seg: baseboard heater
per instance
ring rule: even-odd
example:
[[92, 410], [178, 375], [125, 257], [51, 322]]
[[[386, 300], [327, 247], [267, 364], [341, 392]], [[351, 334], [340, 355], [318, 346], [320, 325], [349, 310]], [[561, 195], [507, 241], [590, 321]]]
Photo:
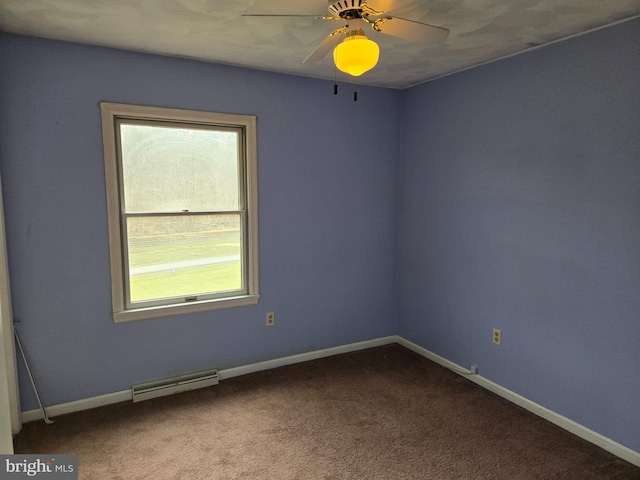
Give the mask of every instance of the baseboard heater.
[[219, 380], [217, 368], [212, 370], [202, 371], [180, 376], [132, 386], [132, 396], [133, 402], [137, 402], [154, 398], [205, 387], [218, 384]]

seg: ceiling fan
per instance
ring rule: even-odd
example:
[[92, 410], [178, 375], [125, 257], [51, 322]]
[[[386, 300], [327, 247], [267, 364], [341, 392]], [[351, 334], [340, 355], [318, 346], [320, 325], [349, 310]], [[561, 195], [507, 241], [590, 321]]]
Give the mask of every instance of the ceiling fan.
[[450, 33], [448, 29], [428, 24], [393, 16], [387, 13], [395, 8], [395, 0], [329, 0], [328, 8], [330, 15], [259, 14], [243, 14], [243, 16], [264, 17], [310, 17], [320, 20], [344, 21], [346, 24], [330, 33], [302, 63], [318, 61], [323, 58], [333, 49], [334, 62], [338, 69], [352, 76], [359, 76], [373, 68], [378, 63], [379, 49], [377, 44], [366, 37], [364, 29], [367, 24], [376, 32], [428, 45], [442, 43]]

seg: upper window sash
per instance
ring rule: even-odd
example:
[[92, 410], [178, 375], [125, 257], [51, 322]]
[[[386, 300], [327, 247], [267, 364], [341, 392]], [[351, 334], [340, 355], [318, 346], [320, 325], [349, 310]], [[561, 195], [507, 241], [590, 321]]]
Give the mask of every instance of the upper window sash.
[[[243, 139], [246, 133], [243, 127], [226, 127], [215, 125], [194, 125], [181, 122], [116, 118], [116, 134], [119, 174], [121, 189], [120, 194], [121, 210], [125, 213], [207, 212], [244, 211], [246, 207], [245, 197], [246, 181], [244, 168], [245, 158]], [[173, 150], [176, 157], [192, 154], [201, 156], [203, 152], [194, 150], [198, 143], [205, 145], [219, 142], [222, 134], [229, 140], [236, 140], [218, 147], [222, 150], [233, 146], [235, 159], [234, 165], [226, 165], [227, 175], [233, 177], [236, 187], [235, 194], [231, 197], [210, 197], [208, 202], [202, 204], [202, 197], [196, 197], [200, 204], [194, 204], [188, 201], [175, 202], [174, 205], [166, 205], [167, 202], [165, 198], [162, 206], [142, 203], [133, 198], [136, 191], [134, 174], [139, 165], [127, 163], [127, 159], [140, 154], [140, 149], [145, 148], [160, 151], [165, 155]], [[153, 145], [148, 145], [149, 141], [135, 144], [131, 138], [137, 133], [152, 138], [154, 134], [163, 141]], [[170, 165], [176, 175], [165, 183], [169, 183], [180, 177], [179, 165]], [[126, 145], [129, 148], [125, 151], [124, 141], [125, 136], [129, 140]], [[192, 149], [184, 151], [185, 147]], [[169, 168], [165, 164], [165, 171]]]

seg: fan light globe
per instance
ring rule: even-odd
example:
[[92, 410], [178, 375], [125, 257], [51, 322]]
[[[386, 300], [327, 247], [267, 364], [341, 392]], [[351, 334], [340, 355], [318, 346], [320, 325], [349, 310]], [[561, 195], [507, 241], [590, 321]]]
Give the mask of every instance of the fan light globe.
[[333, 54], [335, 64], [338, 69], [350, 75], [357, 77], [370, 70], [377, 64], [379, 57], [379, 46], [364, 35], [349, 35], [341, 43], [335, 47]]

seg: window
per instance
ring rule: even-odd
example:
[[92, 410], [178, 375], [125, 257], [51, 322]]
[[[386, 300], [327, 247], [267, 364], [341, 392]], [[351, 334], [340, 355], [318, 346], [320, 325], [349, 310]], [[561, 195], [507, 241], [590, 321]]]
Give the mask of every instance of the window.
[[121, 322], [252, 304], [258, 301], [256, 117], [139, 106], [101, 102], [105, 162], [114, 322]]

